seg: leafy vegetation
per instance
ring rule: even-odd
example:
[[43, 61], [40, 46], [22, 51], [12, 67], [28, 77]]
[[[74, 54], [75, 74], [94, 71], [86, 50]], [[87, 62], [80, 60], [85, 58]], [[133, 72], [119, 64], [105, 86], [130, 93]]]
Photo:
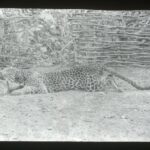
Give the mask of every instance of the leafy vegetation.
[[1, 9], [1, 33], [2, 33], [0, 41], [1, 43], [1, 57], [0, 59], [1, 63], [9, 64], [14, 65], [24, 66], [29, 64], [29, 66], [33, 65], [42, 64], [57, 64], [61, 62], [65, 62], [66, 61], [61, 59], [70, 59], [65, 57], [67, 52], [67, 54], [71, 54], [74, 49], [73, 45], [69, 45], [64, 50], [63, 48], [71, 39], [69, 27], [69, 23], [67, 19], [69, 15], [71, 16], [70, 10], [57, 10], [25, 9]]
[[[129, 58], [133, 60], [140, 59], [147, 59], [144, 57], [140, 58], [136, 57], [141, 53], [138, 52], [146, 52], [146, 56], [148, 54], [149, 38], [149, 27], [150, 23], [149, 18], [150, 11], [104, 11], [82, 10], [65, 10], [31, 9], [0, 9], [0, 65], [2, 66], [6, 65], [10, 65], [20, 67], [30, 67], [39, 65], [72, 64], [76, 63], [76, 53], [81, 55], [83, 58], [83, 55], [89, 55], [91, 60], [93, 60], [94, 55], [98, 56], [103, 61], [108, 55], [115, 59], [119, 60], [123, 60]], [[134, 58], [131, 54], [131, 50], [136, 50], [137, 54]], [[95, 53], [91, 49], [97, 50], [101, 53]], [[123, 54], [121, 50], [126, 51], [128, 55]], [[86, 52], [90, 50], [90, 54]], [[117, 56], [113, 54], [117, 52]], [[83, 48], [86, 51], [82, 51]], [[105, 54], [103, 54], [105, 49]]]

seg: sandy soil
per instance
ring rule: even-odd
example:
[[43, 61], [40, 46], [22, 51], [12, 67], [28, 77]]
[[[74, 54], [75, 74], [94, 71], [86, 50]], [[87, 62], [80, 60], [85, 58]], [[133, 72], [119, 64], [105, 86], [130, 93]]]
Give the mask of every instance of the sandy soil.
[[1, 110], [0, 117], [1, 121], [0, 128], [0, 140], [35, 141], [48, 141], [107, 141], [150, 141], [150, 116], [150, 92], [131, 92], [117, 93], [113, 92], [105, 93], [92, 93], [69, 91], [71, 92], [64, 92], [56, 93], [45, 95], [37, 95], [15, 96], [4, 96], [0, 98], [0, 112]]
[[[1, 119], [0, 128], [0, 140], [15, 141], [150, 141], [150, 91], [138, 91], [133, 88], [122, 81], [118, 80], [119, 85], [125, 90], [121, 93], [110, 91], [104, 93], [100, 92], [90, 93], [86, 92], [72, 91], [46, 94], [36, 95], [28, 95], [12, 96], [6, 95], [0, 96], [0, 121]], [[141, 69], [136, 72], [129, 68], [128, 71], [124, 69], [119, 69], [120, 73], [121, 73], [142, 84], [146, 84], [150, 83], [148, 78], [150, 74], [150, 70], [144, 70], [144, 75]]]

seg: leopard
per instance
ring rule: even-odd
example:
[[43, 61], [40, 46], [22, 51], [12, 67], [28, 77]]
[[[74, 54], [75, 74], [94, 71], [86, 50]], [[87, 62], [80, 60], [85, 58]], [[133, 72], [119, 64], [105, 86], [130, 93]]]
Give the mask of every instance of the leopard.
[[42, 77], [40, 73], [31, 71], [29, 70], [23, 69], [19, 69], [15, 67], [6, 67], [8, 68], [4, 68], [1, 72], [0, 70], [0, 78], [1, 80], [5, 80], [7, 84], [8, 89], [7, 94], [10, 93], [11, 89], [17, 89], [15, 90], [11, 90], [15, 93], [13, 94], [29, 94], [44, 93], [48, 93], [47, 89], [43, 83], [42, 81]]
[[15, 93], [18, 94], [43, 94], [56, 92], [74, 90], [78, 90], [82, 91], [93, 92], [104, 91], [106, 87], [108, 84], [113, 85], [114, 83], [114, 86], [117, 91], [121, 91], [116, 84], [113, 79], [111, 74], [109, 73], [105, 73], [103, 70], [96, 67], [87, 66], [83, 65], [84, 66], [78, 66], [63, 70], [59, 71], [40, 73], [39, 72], [26, 69], [22, 69], [13, 67], [7, 67], [0, 71], [0, 79], [6, 80], [7, 82], [11, 83], [15, 83], [19, 85], [22, 85], [21, 88], [15, 88], [18, 90], [14, 90], [11, 94]]

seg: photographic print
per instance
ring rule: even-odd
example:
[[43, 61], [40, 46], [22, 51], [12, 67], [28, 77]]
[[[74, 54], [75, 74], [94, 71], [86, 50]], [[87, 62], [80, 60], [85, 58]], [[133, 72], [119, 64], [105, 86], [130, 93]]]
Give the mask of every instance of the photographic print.
[[117, 11], [99, 10], [77, 9], [29, 9], [1, 8], [0, 11], [0, 105], [0, 141], [84, 141], [88, 142], [115, 141], [150, 141], [150, 64], [150, 10]]

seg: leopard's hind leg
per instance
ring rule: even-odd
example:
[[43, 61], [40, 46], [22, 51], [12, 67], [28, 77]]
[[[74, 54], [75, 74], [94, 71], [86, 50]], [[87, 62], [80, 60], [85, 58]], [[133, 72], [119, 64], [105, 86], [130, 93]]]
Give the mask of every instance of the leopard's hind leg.
[[123, 92], [123, 91], [118, 85], [115, 80], [113, 75], [109, 74], [111, 75], [108, 75], [107, 79], [107, 83], [114, 87], [118, 92]]

